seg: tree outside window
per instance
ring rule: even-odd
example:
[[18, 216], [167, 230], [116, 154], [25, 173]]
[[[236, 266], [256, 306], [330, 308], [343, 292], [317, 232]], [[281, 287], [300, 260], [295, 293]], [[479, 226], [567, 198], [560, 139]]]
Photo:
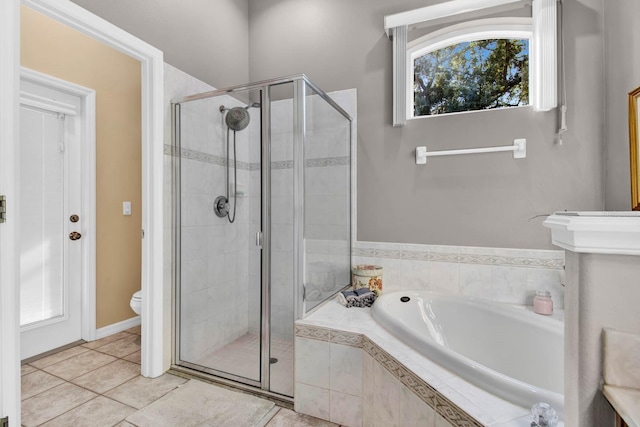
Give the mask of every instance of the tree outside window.
[[529, 101], [529, 39], [486, 39], [460, 43], [430, 52], [414, 60], [414, 117], [420, 116], [528, 105]]

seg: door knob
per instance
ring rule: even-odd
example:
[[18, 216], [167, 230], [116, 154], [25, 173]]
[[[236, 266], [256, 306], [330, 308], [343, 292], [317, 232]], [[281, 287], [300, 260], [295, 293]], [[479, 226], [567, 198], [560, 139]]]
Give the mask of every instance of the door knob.
[[69, 234], [69, 238], [74, 241], [80, 239], [82, 237], [81, 233], [74, 231]]

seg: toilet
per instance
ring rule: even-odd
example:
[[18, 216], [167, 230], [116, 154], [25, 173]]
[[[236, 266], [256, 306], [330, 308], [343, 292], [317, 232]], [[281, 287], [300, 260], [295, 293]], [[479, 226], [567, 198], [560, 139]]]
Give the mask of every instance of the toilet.
[[133, 311], [138, 315], [142, 314], [141, 313], [142, 294], [141, 290], [134, 293], [130, 301], [130, 306]]

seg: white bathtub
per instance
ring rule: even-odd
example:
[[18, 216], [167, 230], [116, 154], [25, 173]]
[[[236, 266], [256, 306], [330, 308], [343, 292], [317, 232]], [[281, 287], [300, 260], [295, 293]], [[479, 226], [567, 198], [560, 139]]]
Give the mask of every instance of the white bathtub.
[[[564, 406], [563, 343], [564, 322], [509, 305], [460, 296], [453, 296], [425, 291], [398, 291], [384, 293], [373, 305], [373, 316], [376, 321], [398, 338], [438, 364], [488, 392], [522, 407], [529, 408], [537, 402], [547, 402], [562, 416]], [[411, 301], [403, 302], [399, 299], [404, 296], [409, 297]]]

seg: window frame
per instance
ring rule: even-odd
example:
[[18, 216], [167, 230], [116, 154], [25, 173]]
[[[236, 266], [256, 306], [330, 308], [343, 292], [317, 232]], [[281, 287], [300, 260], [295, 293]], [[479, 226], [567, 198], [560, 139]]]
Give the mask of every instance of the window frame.
[[489, 39], [527, 39], [529, 43], [529, 104], [515, 108], [525, 108], [535, 105], [536, 81], [534, 74], [536, 58], [533, 54], [535, 46], [533, 18], [521, 17], [507, 17], [505, 18], [492, 18], [469, 21], [449, 26], [422, 36], [407, 43], [406, 56], [406, 119], [410, 120], [447, 115], [492, 110], [473, 110], [462, 112], [456, 112], [434, 115], [414, 116], [414, 62], [416, 58], [443, 48], [461, 43]]

